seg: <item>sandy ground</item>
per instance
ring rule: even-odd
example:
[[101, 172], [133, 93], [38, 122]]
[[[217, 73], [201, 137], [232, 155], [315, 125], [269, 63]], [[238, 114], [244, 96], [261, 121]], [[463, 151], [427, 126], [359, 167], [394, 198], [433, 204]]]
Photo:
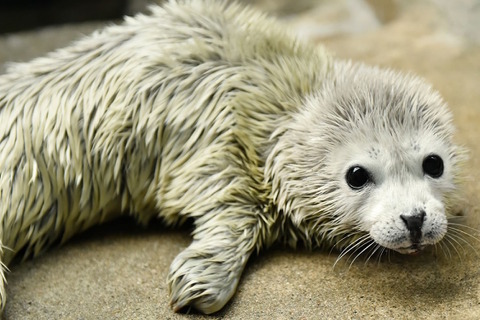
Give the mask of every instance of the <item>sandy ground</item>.
[[[472, 241], [473, 250], [466, 244], [441, 252], [433, 252], [413, 257], [392, 256], [384, 261], [345, 263], [333, 268], [337, 254], [322, 251], [308, 252], [275, 248], [251, 259], [234, 298], [220, 313], [209, 317], [193, 314], [174, 314], [169, 308], [165, 281], [169, 265], [175, 256], [189, 244], [188, 230], [169, 230], [155, 224], [145, 230], [134, 226], [131, 220], [123, 220], [92, 230], [34, 260], [12, 266], [8, 279], [8, 299], [4, 319], [198, 319], [211, 318], [246, 319], [480, 319], [480, 241]], [[480, 127], [480, 2], [467, 0], [455, 2], [446, 0], [416, 1], [327, 1], [299, 0], [295, 1], [249, 1], [277, 15], [304, 37], [325, 45], [339, 57], [376, 64], [419, 74], [428, 80], [441, 92], [454, 113], [458, 142], [470, 149], [470, 159], [465, 167], [464, 196], [465, 224], [472, 228], [479, 229]], [[0, 61], [27, 60], [62, 45], [98, 27], [98, 22], [80, 25], [58, 27], [0, 37]]]

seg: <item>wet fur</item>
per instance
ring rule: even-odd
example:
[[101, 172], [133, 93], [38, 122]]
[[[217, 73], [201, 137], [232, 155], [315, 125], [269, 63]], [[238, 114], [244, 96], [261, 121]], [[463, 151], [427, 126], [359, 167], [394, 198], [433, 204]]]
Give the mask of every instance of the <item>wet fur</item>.
[[[143, 223], [158, 217], [169, 225], [179, 225], [191, 217], [194, 221], [193, 243], [173, 261], [168, 278], [172, 306], [176, 311], [190, 305], [207, 314], [219, 310], [233, 295], [250, 254], [279, 241], [294, 246], [299, 242], [309, 247], [324, 246], [344, 247], [369, 234], [361, 220], [362, 210], [344, 183], [345, 149], [352, 155], [377, 133], [393, 146], [404, 139], [428, 133], [433, 141], [441, 140], [449, 175], [437, 190], [446, 202], [455, 189], [457, 150], [451, 141], [452, 130], [450, 114], [437, 94], [420, 80], [376, 68], [333, 60], [322, 48], [299, 41], [271, 19], [253, 10], [225, 2], [191, 0], [152, 8], [152, 14], [128, 18], [122, 25], [109, 27], [70, 46], [28, 63], [12, 65], [0, 79], [0, 228], [3, 264], [8, 265], [15, 253], [22, 249], [26, 256], [37, 255], [54, 242], [66, 240], [78, 232], [127, 212]], [[5, 304], [5, 290], [1, 285], [1, 302]]]

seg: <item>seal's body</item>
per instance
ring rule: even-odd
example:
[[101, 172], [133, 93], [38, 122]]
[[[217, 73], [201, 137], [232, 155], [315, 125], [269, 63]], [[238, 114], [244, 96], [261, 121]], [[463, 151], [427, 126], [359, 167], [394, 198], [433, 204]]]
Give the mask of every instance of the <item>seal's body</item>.
[[18, 250], [33, 256], [54, 242], [63, 241], [82, 230], [126, 212], [134, 214], [142, 224], [157, 216], [170, 225], [178, 225], [190, 218], [194, 221], [193, 243], [173, 261], [168, 280], [174, 310], [190, 305], [206, 313], [218, 311], [232, 296], [250, 254], [278, 241], [292, 245], [352, 247], [388, 248], [404, 253], [416, 252], [441, 240], [447, 232], [448, 202], [454, 191], [458, 152], [451, 140], [453, 130], [449, 113], [438, 95], [420, 80], [392, 72], [333, 60], [323, 50], [298, 41], [273, 21], [252, 10], [222, 2], [193, 0], [152, 8], [152, 15], [129, 18], [120, 26], [111, 26], [69, 47], [28, 63], [13, 65], [0, 79], [0, 229], [3, 263], [7, 265]]

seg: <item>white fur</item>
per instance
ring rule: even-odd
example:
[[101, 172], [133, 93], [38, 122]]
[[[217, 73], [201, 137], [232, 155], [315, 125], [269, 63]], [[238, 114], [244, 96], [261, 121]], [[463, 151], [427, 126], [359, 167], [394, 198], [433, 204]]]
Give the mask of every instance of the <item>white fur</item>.
[[[447, 231], [447, 205], [455, 190], [455, 178], [458, 174], [458, 163], [463, 157], [451, 139], [453, 132], [450, 115], [444, 103], [431, 87], [414, 77], [402, 76], [391, 71], [339, 62], [333, 67], [336, 71], [320, 93], [307, 101], [306, 107], [291, 124], [271, 155], [277, 164], [272, 170], [274, 177], [283, 177], [282, 181], [273, 181], [277, 200], [286, 212], [291, 212], [293, 221], [309, 235], [316, 227], [325, 238], [334, 239], [346, 232], [354, 234], [354, 230], [369, 233], [372, 240], [381, 246], [404, 253], [416, 251], [408, 248], [412, 245], [406, 226], [400, 216], [408, 216], [421, 209], [426, 211], [426, 218], [422, 230], [424, 236], [420, 246], [434, 244], [441, 240]], [[361, 190], [353, 190], [344, 182], [347, 169], [355, 165], [366, 167], [373, 177], [374, 183]], [[423, 159], [430, 154], [439, 154], [444, 161], [445, 171], [441, 178], [435, 179], [426, 176], [422, 169]], [[298, 183], [295, 177], [303, 177], [303, 183]], [[323, 213], [319, 219], [319, 211]]]

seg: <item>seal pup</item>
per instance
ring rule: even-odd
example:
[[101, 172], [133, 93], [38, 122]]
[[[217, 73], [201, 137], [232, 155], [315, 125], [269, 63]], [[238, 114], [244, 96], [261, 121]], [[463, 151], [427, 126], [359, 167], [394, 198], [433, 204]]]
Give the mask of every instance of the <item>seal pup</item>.
[[[256, 11], [234, 3], [209, 0], [185, 0], [151, 8], [151, 14], [127, 18], [120, 26], [110, 26], [70, 46], [30, 62], [11, 65], [0, 79], [0, 207], [1, 262], [7, 266], [18, 251], [25, 257], [35, 256], [54, 243], [63, 242], [76, 233], [125, 213], [134, 215], [141, 224], [158, 217], [171, 227], [193, 219], [193, 242], [172, 262], [167, 281], [174, 311], [190, 306], [208, 314], [219, 310], [232, 298], [249, 255], [276, 242], [293, 246], [351, 248], [365, 247], [374, 252], [385, 248], [403, 253], [415, 253], [440, 241], [447, 235], [451, 204], [455, 194], [460, 152], [452, 140], [453, 129], [451, 116], [440, 96], [421, 79], [378, 68], [332, 59], [323, 48], [299, 41], [273, 20]], [[2, 271], [1, 300], [5, 304], [4, 267]]]

